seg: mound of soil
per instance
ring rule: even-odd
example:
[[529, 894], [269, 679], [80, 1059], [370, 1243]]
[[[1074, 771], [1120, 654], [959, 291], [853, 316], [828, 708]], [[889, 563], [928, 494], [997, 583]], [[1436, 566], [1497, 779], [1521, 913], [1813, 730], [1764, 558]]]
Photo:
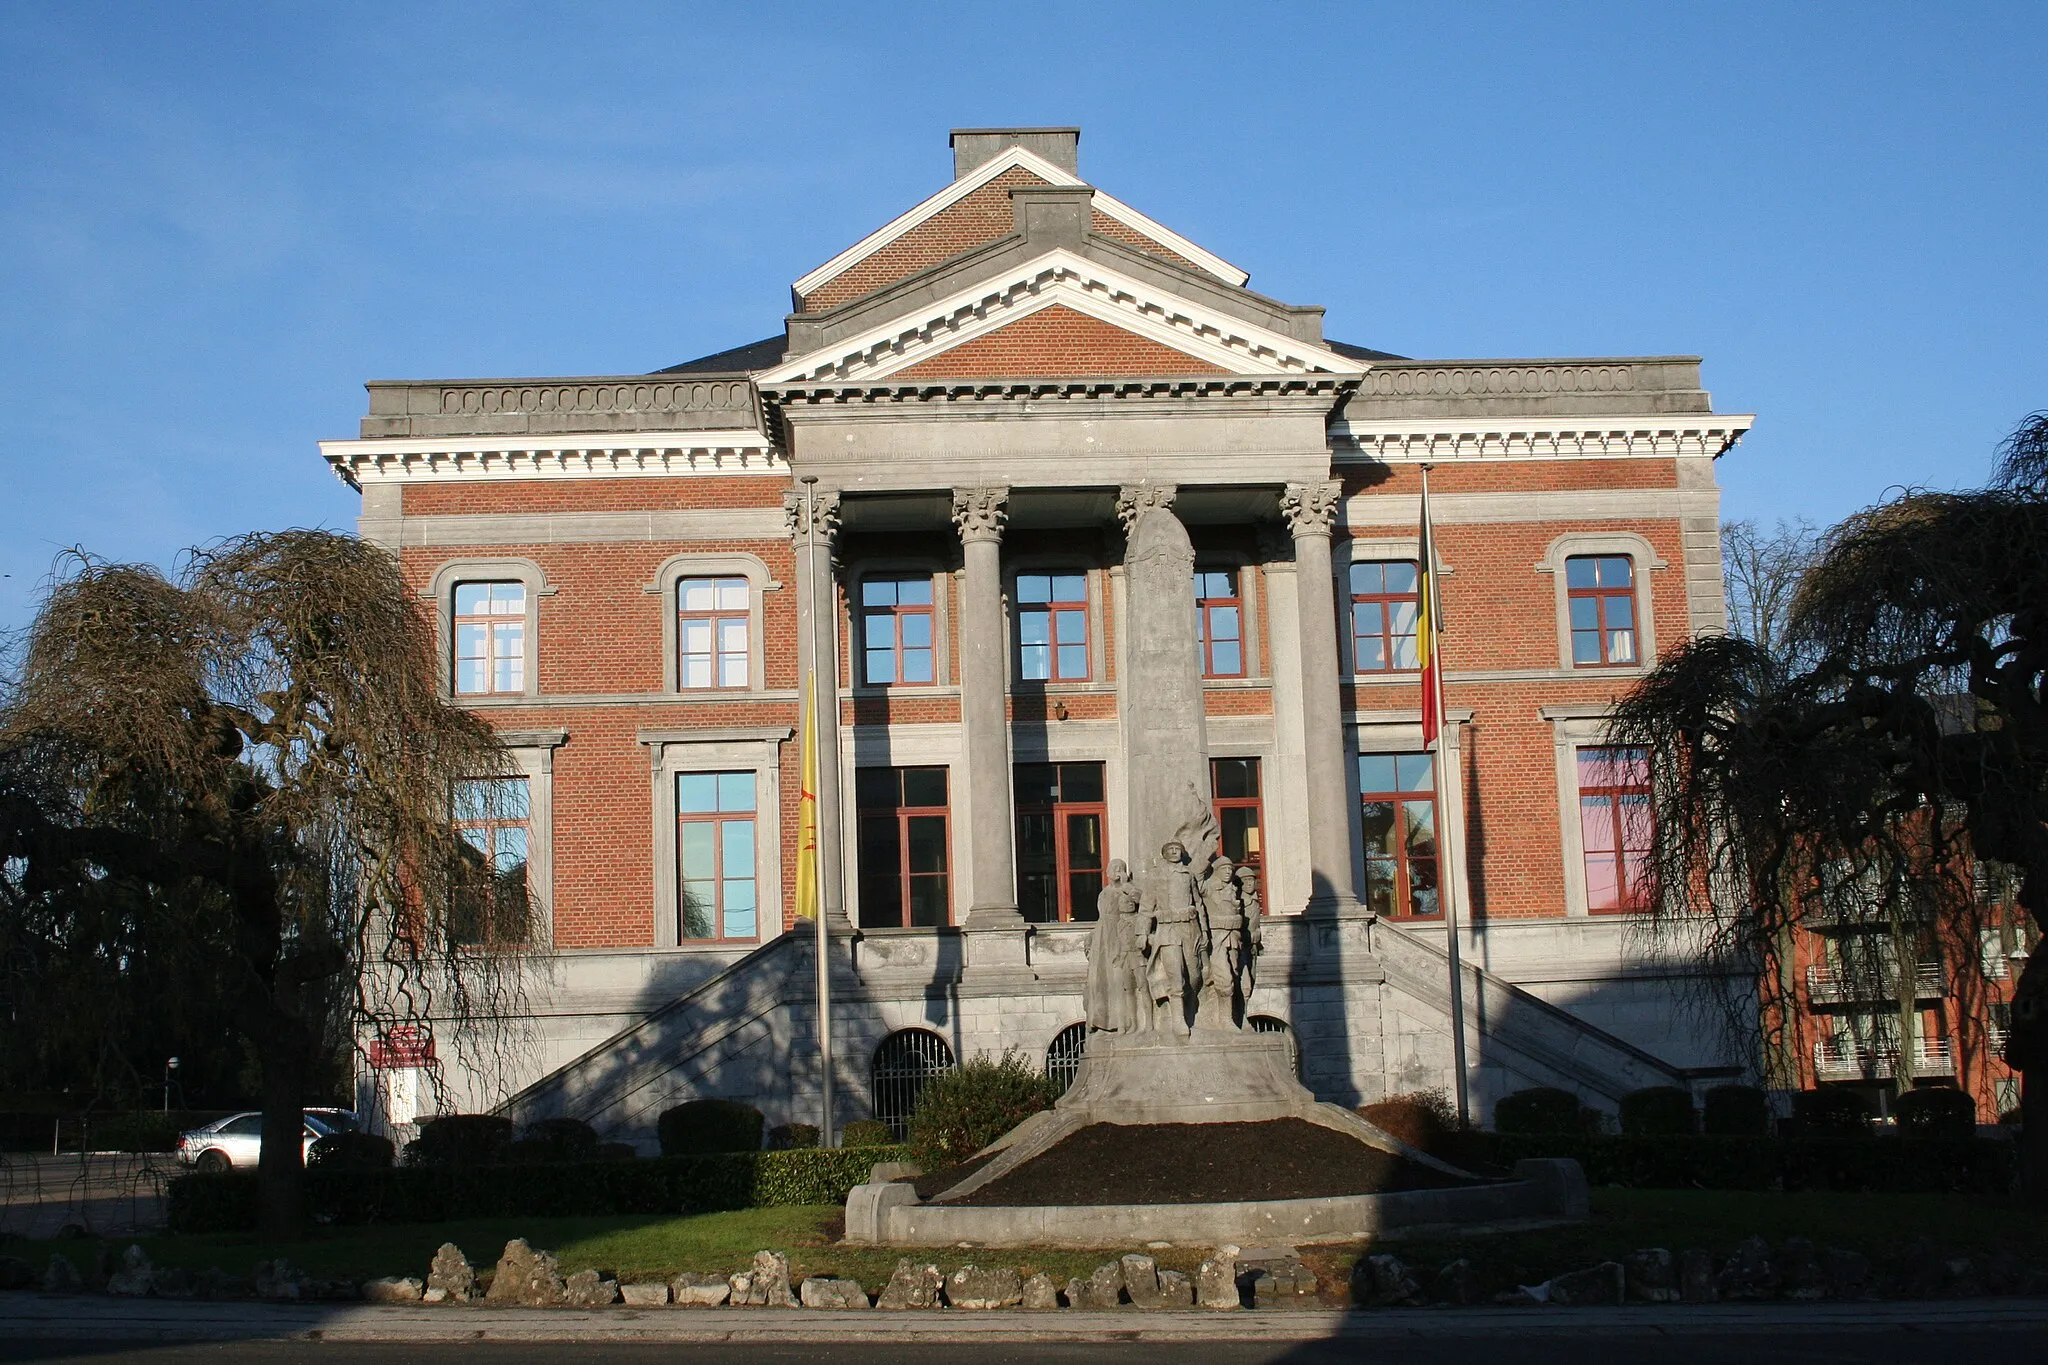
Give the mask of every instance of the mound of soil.
[[[1296, 1117], [1262, 1122], [1134, 1125], [1099, 1123], [1080, 1129], [1050, 1149], [953, 1204], [968, 1206], [1175, 1204], [1316, 1198], [1477, 1184], [1388, 1154], [1332, 1129]], [[961, 1171], [945, 1183], [950, 1187], [966, 1177]]]

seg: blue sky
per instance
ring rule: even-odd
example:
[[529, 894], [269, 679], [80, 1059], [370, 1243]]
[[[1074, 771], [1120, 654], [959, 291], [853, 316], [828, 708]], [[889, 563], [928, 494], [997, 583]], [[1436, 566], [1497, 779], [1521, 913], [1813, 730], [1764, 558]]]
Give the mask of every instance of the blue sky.
[[354, 434], [366, 378], [636, 373], [775, 332], [790, 281], [946, 182], [950, 126], [1080, 123], [1083, 176], [1250, 271], [1263, 293], [1327, 306], [1329, 335], [1421, 358], [1701, 353], [1718, 408], [1759, 413], [1755, 434], [1720, 463], [1730, 516], [1835, 518], [1901, 484], [1963, 486], [1983, 477], [1998, 437], [2047, 400], [2048, 226], [2048, 4], [1785, 4], [1073, 4], [713, 5], [46, 3], [0, 3], [0, 629], [26, 623], [38, 584], [63, 546], [167, 563], [182, 546], [253, 527], [353, 524], [354, 499], [317, 458], [316, 439]]

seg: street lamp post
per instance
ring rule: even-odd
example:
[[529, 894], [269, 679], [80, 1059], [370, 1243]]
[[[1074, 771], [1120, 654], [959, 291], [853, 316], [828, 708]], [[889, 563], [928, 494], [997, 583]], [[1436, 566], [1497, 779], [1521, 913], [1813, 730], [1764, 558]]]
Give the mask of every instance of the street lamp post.
[[167, 1059], [164, 1072], [163, 1093], [163, 1113], [168, 1114], [168, 1105], [173, 1074], [180, 1066], [180, 1058], [173, 1056]]

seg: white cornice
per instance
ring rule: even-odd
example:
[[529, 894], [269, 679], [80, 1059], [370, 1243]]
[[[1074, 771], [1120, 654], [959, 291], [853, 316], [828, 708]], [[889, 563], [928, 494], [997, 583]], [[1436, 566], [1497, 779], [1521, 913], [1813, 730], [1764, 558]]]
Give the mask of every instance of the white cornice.
[[[797, 280], [793, 287], [798, 296], [806, 296], [878, 250], [1011, 169], [1022, 168], [1055, 186], [1076, 187], [1086, 183], [1071, 173], [1021, 147], [1012, 147], [954, 182]], [[1236, 288], [1246, 285], [1248, 274], [1100, 190], [1094, 190], [1092, 206]]]
[[766, 435], [753, 429], [570, 434], [540, 437], [525, 435], [393, 438], [320, 441], [320, 450], [341, 480], [357, 488], [368, 482], [617, 477], [662, 477], [759, 474], [787, 477], [788, 464]]
[[1190, 301], [1062, 248], [1045, 253], [1004, 277], [983, 281], [856, 336], [796, 358], [759, 377], [759, 383], [863, 381], [885, 377], [1049, 306], [1061, 304], [1216, 365], [1228, 373], [1279, 374], [1325, 371], [1355, 374], [1367, 368], [1362, 362]]
[[1651, 415], [1397, 419], [1339, 422], [1329, 429], [1334, 462], [1341, 464], [1370, 460], [1387, 464], [1445, 460], [1718, 457], [1741, 439], [1754, 424], [1753, 414]]

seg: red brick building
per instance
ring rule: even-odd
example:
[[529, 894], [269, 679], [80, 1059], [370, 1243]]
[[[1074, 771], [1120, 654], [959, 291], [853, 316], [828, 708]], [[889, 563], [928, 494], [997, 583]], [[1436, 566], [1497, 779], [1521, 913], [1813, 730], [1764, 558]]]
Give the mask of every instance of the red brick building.
[[[1196, 547], [1186, 598], [1200, 628], [1203, 744], [1224, 853], [1257, 867], [1265, 928], [1254, 1006], [1262, 1027], [1292, 1029], [1310, 1085], [1347, 1103], [1448, 1082], [1450, 1003], [1440, 888], [1451, 888], [1464, 921], [1464, 1005], [1476, 1105], [1528, 1084], [1562, 1084], [1607, 1109], [1626, 1091], [1746, 1069], [1677, 1003], [1690, 967], [1630, 935], [1640, 820], [1634, 765], [1604, 744], [1601, 718], [1663, 648], [1724, 621], [1714, 465], [1751, 419], [1714, 413], [1694, 357], [1418, 361], [1325, 338], [1322, 311], [1254, 293], [1244, 272], [1080, 178], [1076, 129], [956, 131], [953, 182], [794, 283], [793, 308], [770, 339], [631, 377], [374, 382], [359, 439], [322, 443], [325, 456], [363, 495], [361, 534], [393, 549], [444, 625], [450, 691], [497, 724], [522, 764], [510, 818], [477, 834], [540, 906], [547, 970], [532, 991], [531, 1055], [492, 1074], [464, 1073], [463, 1101], [588, 1116], [605, 1132], [645, 1142], [660, 1108], [702, 1094], [751, 1097], [777, 1120], [811, 1118], [818, 1078], [810, 938], [793, 926], [801, 691], [815, 653], [831, 695], [820, 749], [822, 884], [832, 943], [839, 1117], [894, 1116], [903, 1078], [951, 1057], [1017, 1045], [1059, 1070], [1076, 1056], [1088, 921], [1103, 871], [1151, 816], [1127, 788], [1128, 756], [1146, 734], [1148, 699], [1124, 690], [1121, 508], [1170, 506]], [[1436, 791], [1422, 752], [1415, 644], [1420, 466], [1429, 463], [1445, 617], [1451, 789]]]

